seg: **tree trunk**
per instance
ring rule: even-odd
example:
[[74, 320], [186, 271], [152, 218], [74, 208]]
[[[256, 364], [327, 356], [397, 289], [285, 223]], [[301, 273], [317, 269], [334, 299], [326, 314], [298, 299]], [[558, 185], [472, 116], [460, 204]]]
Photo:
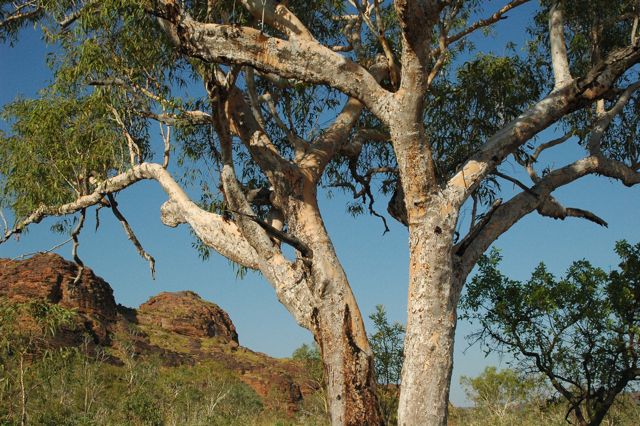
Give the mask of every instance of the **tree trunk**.
[[353, 325], [354, 319], [351, 305], [343, 300], [328, 299], [320, 309], [314, 311], [314, 333], [316, 340], [320, 346], [324, 366], [328, 404], [332, 425], [379, 425], [383, 423], [375, 391], [376, 387], [372, 352], [363, 343], [364, 334], [355, 331]]
[[456, 307], [460, 291], [462, 279], [456, 273], [452, 259], [451, 252], [453, 243], [452, 238], [455, 221], [430, 211], [422, 223], [409, 226], [410, 241], [409, 292], [408, 318], [404, 349], [405, 359], [403, 367], [398, 415], [398, 425], [415, 426], [439, 426], [446, 425], [453, 358], [454, 337], [456, 325]]
[[315, 299], [311, 324], [311, 331], [320, 347], [324, 369], [328, 404], [332, 425], [383, 425], [381, 412], [376, 394], [376, 384], [373, 354], [368, 341], [363, 320], [344, 271], [325, 228], [315, 200], [315, 187], [311, 186], [308, 191], [302, 192], [302, 202], [291, 200], [288, 209], [291, 217], [296, 219], [289, 222], [290, 230], [309, 246], [313, 253], [309, 266], [309, 274], [308, 279], [312, 286]]

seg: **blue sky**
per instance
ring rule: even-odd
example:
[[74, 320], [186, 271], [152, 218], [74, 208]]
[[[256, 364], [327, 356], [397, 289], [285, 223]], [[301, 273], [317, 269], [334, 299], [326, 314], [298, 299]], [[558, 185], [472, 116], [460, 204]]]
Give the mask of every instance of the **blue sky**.
[[[157, 259], [157, 280], [151, 280], [147, 263], [140, 258], [113, 217], [103, 212], [99, 231], [93, 232], [94, 220], [92, 214], [81, 237], [80, 255], [86, 264], [112, 285], [117, 302], [134, 307], [161, 291], [194, 290], [203, 297], [216, 303], [228, 312], [237, 327], [241, 344], [251, 349], [279, 357], [289, 356], [296, 347], [312, 340], [310, 333], [296, 325], [286, 310], [278, 303], [270, 286], [257, 273], [249, 273], [245, 279], [238, 280], [229, 262], [218, 255], [203, 263], [192, 246], [193, 239], [185, 227], [170, 229], [160, 223], [159, 208], [165, 198], [156, 184], [143, 182], [122, 193], [119, 198], [120, 206], [146, 248]], [[553, 273], [562, 274], [573, 260], [585, 258], [602, 267], [614, 267], [617, 262], [612, 250], [615, 241], [624, 238], [634, 243], [640, 240], [638, 213], [640, 209], [640, 188], [627, 188], [606, 178], [589, 177], [555, 193], [556, 197], [566, 205], [592, 210], [610, 223], [608, 229], [575, 219], [556, 221], [533, 214], [525, 218], [497, 241], [496, 246], [504, 251], [503, 271], [515, 279], [525, 279], [539, 261], [544, 261]], [[347, 197], [336, 192], [332, 198], [320, 195], [321, 208], [328, 228], [364, 315], [372, 314], [376, 304], [385, 304], [390, 320], [406, 322], [406, 308], [408, 254], [407, 231], [390, 219], [391, 232], [382, 235], [383, 227], [378, 219], [368, 216], [351, 217], [346, 212]], [[51, 78], [45, 64], [46, 47], [33, 29], [26, 29], [16, 46], [0, 45], [0, 106], [20, 95], [30, 97]], [[474, 330], [473, 325], [461, 321], [458, 328], [451, 398], [455, 405], [467, 403], [458, 381], [461, 375], [476, 376], [487, 364], [506, 366], [495, 356], [486, 359], [478, 347], [468, 348], [464, 336]], [[45, 221], [33, 227], [17, 241], [12, 240], [0, 246], [0, 257], [12, 257], [48, 249], [68, 237], [48, 232], [52, 221]], [[495, 36], [478, 40], [478, 47], [501, 53], [507, 37], [523, 37], [532, 5], [499, 23]], [[552, 151], [542, 159], [557, 167], [577, 157], [581, 152], [573, 145]], [[70, 258], [71, 247], [67, 245], [56, 251], [65, 257]], [[382, 200], [378, 210], [385, 210], [386, 203]], [[509, 183], [503, 186], [509, 192]]]

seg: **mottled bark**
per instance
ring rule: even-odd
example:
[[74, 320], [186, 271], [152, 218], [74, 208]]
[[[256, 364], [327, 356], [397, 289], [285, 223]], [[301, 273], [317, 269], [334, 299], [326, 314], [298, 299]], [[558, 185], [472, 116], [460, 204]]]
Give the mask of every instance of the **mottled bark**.
[[421, 223], [413, 223], [409, 212], [409, 234], [410, 250], [408, 312], [404, 351], [405, 358], [402, 375], [398, 420], [400, 425], [446, 425], [451, 372], [453, 365], [453, 351], [456, 322], [456, 307], [464, 278], [459, 275], [451, 251], [457, 213], [445, 197], [438, 192], [429, 201]]

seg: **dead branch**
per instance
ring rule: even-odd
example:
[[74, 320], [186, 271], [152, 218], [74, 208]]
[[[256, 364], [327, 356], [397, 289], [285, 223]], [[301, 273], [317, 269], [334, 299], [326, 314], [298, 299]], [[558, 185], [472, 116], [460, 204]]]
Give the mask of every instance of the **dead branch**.
[[73, 282], [74, 285], [78, 283], [81, 277], [82, 273], [84, 269], [84, 264], [78, 255], [79, 240], [78, 237], [84, 225], [86, 214], [86, 209], [81, 209], [80, 213], [80, 217], [77, 226], [72, 230], [71, 237], [73, 244], [72, 251], [72, 255], [74, 262], [78, 265], [78, 269], [77, 274]]
[[149, 262], [149, 266], [152, 278], [155, 280], [155, 259], [144, 249], [127, 220], [117, 207], [117, 204], [113, 195], [109, 193], [107, 196], [109, 200], [111, 210], [116, 218], [121, 224], [128, 238], [132, 243], [140, 256]]

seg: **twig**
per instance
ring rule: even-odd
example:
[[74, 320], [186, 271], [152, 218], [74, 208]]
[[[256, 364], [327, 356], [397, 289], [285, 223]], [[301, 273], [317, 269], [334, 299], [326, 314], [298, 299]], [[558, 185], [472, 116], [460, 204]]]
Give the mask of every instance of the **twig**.
[[160, 123], [160, 127], [161, 135], [163, 139], [164, 143], [163, 166], [166, 170], [169, 164], [170, 154], [170, 150], [171, 146], [170, 143], [171, 127], [167, 125], [167, 130], [165, 134], [164, 129], [162, 123]]
[[540, 196], [530, 188], [523, 183], [521, 182], [517, 179], [497, 171], [495, 171], [494, 174], [499, 177], [513, 183], [517, 186], [524, 190], [526, 192], [537, 197]]
[[482, 230], [488, 223], [498, 207], [502, 204], [502, 199], [496, 199], [482, 218], [469, 232], [457, 246], [456, 255], [462, 256], [474, 239]]
[[66, 240], [60, 243], [55, 245], [48, 249], [43, 251], [32, 252], [30, 253], [22, 254], [11, 259], [14, 260], [22, 260], [37, 254], [49, 253], [67, 244], [72, 241], [71, 237]]
[[[128, 145], [130, 158], [130, 163], [132, 167], [137, 163], [139, 164], [142, 160], [140, 149], [127, 129], [119, 113], [114, 107], [110, 107], [116, 121], [120, 126], [122, 130]], [[138, 160], [136, 163], [136, 155]]]

